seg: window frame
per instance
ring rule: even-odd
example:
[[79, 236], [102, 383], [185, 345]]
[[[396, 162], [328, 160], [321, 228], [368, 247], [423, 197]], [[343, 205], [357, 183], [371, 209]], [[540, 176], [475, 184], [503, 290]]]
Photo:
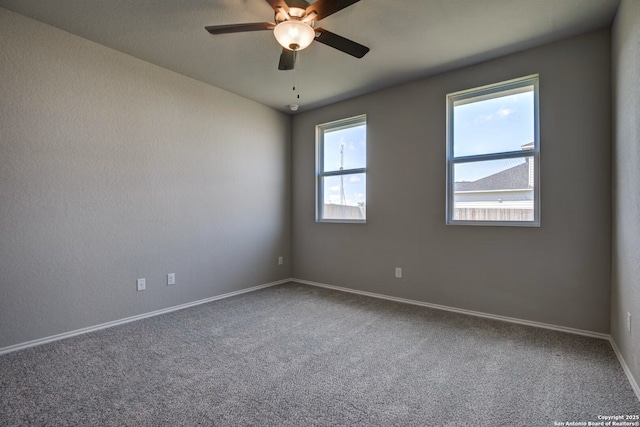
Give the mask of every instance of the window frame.
[[[316, 222], [325, 223], [343, 223], [366, 224], [366, 214], [364, 219], [324, 219], [324, 193], [323, 178], [334, 176], [346, 176], [358, 174], [364, 174], [366, 181], [367, 167], [324, 172], [324, 135], [326, 131], [335, 131], [363, 125], [367, 126], [367, 118], [366, 114], [356, 116], [316, 125]], [[366, 148], [368, 151], [368, 136], [365, 140]], [[368, 193], [368, 187], [365, 183], [365, 192]], [[365, 201], [368, 199], [368, 195], [365, 194]]]
[[[533, 74], [528, 76], [447, 94], [446, 100], [447, 104], [446, 113], [446, 209], [446, 225], [500, 226], [531, 227], [540, 227], [540, 143], [539, 120], [539, 74]], [[453, 218], [455, 213], [454, 200], [455, 185], [454, 180], [454, 173], [455, 165], [475, 162], [521, 158], [532, 157], [534, 162], [534, 182], [533, 187], [534, 221], [517, 221], [457, 220]], [[454, 157], [454, 104], [459, 101], [474, 98], [494, 99], [497, 94], [520, 89], [527, 86], [533, 86], [534, 106], [534, 146], [532, 150], [523, 150]]]

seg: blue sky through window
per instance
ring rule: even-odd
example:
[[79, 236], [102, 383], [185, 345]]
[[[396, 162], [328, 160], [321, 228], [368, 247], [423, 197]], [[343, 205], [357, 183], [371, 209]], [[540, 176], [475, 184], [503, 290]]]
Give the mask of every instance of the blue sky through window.
[[[323, 167], [325, 172], [340, 170], [341, 164], [344, 170], [362, 168], [366, 168], [366, 124], [337, 130], [328, 131], [324, 132], [324, 162]], [[342, 180], [338, 177], [325, 177], [324, 203], [343, 204], [342, 192], [344, 188], [344, 200], [346, 204], [355, 206], [366, 202], [366, 178], [364, 174], [346, 175]]]
[[333, 131], [324, 132], [324, 172], [339, 170], [341, 162], [340, 158], [341, 146], [344, 145], [344, 170], [349, 169], [362, 168], [366, 167], [366, 125], [357, 126]]
[[[533, 142], [535, 137], [534, 128], [534, 98], [533, 85], [529, 91], [483, 100], [455, 105], [453, 118], [454, 152], [455, 157], [478, 155], [522, 150], [523, 145]], [[455, 182], [468, 181], [474, 181], [501, 171], [513, 166], [514, 160], [506, 161], [485, 162], [473, 163], [472, 167], [456, 168]], [[523, 162], [523, 158], [516, 161]]]

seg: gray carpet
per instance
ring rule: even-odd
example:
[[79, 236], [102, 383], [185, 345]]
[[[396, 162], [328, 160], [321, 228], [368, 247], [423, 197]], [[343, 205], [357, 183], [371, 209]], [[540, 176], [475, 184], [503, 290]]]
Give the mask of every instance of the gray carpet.
[[232, 426], [551, 426], [556, 422], [597, 421], [598, 415], [640, 414], [640, 405], [607, 341], [456, 314], [290, 283], [0, 356], [0, 425], [165, 426], [213, 425]]

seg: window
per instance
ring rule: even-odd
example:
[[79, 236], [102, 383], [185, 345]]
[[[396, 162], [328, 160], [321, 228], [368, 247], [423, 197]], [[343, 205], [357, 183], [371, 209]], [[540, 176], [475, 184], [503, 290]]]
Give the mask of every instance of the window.
[[540, 179], [538, 107], [538, 75], [519, 79], [447, 95], [447, 224], [540, 226]]
[[362, 223], [366, 222], [366, 116], [362, 115], [317, 126], [317, 197], [316, 220], [320, 222], [349, 222]]

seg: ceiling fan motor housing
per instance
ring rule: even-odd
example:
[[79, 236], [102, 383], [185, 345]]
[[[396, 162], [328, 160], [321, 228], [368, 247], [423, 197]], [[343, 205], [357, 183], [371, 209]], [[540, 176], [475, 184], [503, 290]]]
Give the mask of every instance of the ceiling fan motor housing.
[[303, 11], [307, 9], [310, 5], [307, 1], [303, 0], [287, 0], [287, 2], [286, 2], [290, 9], [295, 8], [302, 9]]
[[312, 26], [315, 22], [316, 12], [309, 13], [308, 15], [306, 9], [293, 6], [289, 7], [288, 11], [281, 7], [279, 7], [275, 10], [275, 14], [274, 18], [276, 23], [278, 23], [291, 20], [302, 21]]

